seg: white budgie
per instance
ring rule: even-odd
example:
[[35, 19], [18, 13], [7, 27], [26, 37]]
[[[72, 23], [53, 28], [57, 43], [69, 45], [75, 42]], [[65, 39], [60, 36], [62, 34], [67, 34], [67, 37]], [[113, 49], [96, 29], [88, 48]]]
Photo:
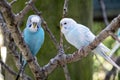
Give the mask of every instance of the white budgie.
[[[61, 31], [64, 35], [67, 41], [72, 45], [78, 49], [80, 49], [84, 47], [89, 45], [95, 38], [95, 35], [89, 30], [90, 29], [85, 26], [77, 23], [77, 22], [70, 18], [64, 18], [60, 21]], [[110, 52], [110, 49], [105, 46], [104, 44], [100, 43], [93, 51], [94, 53], [98, 53], [99, 54], [103, 57], [110, 63], [115, 66], [119, 71], [120, 69], [120, 68], [110, 57], [105, 54], [106, 53]]]

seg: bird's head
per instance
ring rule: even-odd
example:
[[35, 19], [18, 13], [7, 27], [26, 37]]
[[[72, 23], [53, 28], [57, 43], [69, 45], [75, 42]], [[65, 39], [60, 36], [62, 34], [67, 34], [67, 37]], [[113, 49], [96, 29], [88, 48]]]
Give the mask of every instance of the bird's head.
[[37, 32], [41, 25], [41, 20], [39, 16], [35, 15], [32, 15], [28, 17], [27, 24], [26, 24], [28, 29], [32, 32]]
[[73, 29], [74, 29], [74, 25], [76, 25], [76, 22], [71, 18], [64, 18], [60, 21], [60, 25], [61, 31], [64, 35], [65, 34], [69, 32]]

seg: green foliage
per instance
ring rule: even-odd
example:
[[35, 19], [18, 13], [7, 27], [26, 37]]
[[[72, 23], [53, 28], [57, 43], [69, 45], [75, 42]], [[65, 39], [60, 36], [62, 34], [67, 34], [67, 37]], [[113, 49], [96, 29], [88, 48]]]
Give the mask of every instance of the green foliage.
[[105, 28], [105, 24], [103, 22], [99, 21], [94, 21], [94, 24], [92, 28], [92, 32], [96, 35], [100, 33], [100, 31], [101, 31]]

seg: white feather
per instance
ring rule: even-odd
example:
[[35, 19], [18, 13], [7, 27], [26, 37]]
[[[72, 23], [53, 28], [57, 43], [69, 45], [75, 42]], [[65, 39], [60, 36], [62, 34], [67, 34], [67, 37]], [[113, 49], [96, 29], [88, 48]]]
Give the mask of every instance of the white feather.
[[31, 18], [31, 22], [36, 22], [37, 24], [40, 20], [41, 19], [37, 16], [35, 16]]

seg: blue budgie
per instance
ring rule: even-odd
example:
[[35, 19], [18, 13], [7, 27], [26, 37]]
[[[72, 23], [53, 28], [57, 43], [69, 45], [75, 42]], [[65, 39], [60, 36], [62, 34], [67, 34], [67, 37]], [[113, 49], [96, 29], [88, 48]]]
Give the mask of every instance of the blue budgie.
[[41, 20], [39, 16], [35, 15], [31, 15], [31, 17], [30, 15], [27, 21], [26, 28], [24, 30], [23, 36], [26, 43], [30, 49], [33, 56], [35, 56], [38, 52], [42, 45], [44, 41], [44, 31], [42, 27], [41, 26]]
[[[26, 27], [24, 30], [23, 34], [24, 40], [28, 46], [33, 56], [37, 56], [36, 55], [41, 47], [44, 41], [44, 31], [42, 27], [41, 26], [41, 18], [39, 16], [35, 15], [30, 15], [28, 18], [27, 22]], [[26, 61], [23, 57], [22, 60], [22, 67], [20, 67], [24, 69], [25, 66], [27, 62]], [[16, 79], [17, 80], [18, 80], [19, 77], [21, 72], [23, 71], [20, 70]]]
[[[120, 47], [120, 43], [117, 41], [115, 41], [114, 47], [112, 49], [109, 56], [112, 57], [116, 50]], [[117, 32], [117, 36], [120, 41], [120, 27]]]
[[[89, 30], [90, 29], [85, 26], [77, 23], [77, 22], [70, 18], [64, 18], [60, 21], [61, 31], [64, 35], [67, 41], [72, 45], [78, 49], [80, 49], [84, 47], [89, 45], [95, 38], [95, 35]], [[110, 63], [115, 66], [119, 71], [120, 69], [120, 68], [110, 57], [105, 54], [105, 53], [110, 52], [110, 49], [105, 46], [105, 45], [101, 43], [91, 52], [97, 53], [103, 57]]]

